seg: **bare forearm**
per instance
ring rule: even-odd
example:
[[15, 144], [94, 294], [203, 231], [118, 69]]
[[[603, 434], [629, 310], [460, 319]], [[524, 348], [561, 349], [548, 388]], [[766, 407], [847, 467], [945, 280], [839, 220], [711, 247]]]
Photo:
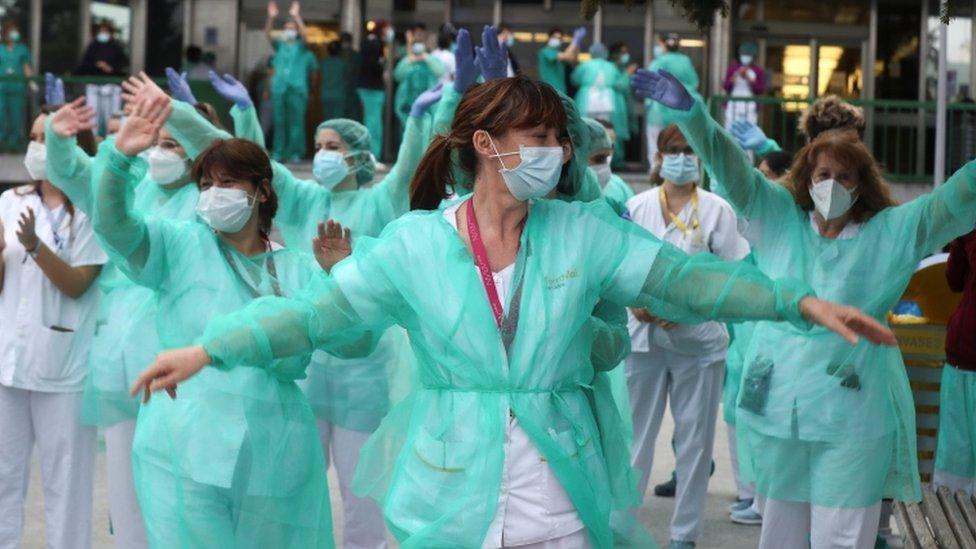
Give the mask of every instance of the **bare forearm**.
[[45, 275], [59, 291], [71, 298], [79, 298], [88, 290], [100, 271], [101, 266], [89, 266], [73, 267], [66, 263], [43, 243], [39, 243], [35, 261]]

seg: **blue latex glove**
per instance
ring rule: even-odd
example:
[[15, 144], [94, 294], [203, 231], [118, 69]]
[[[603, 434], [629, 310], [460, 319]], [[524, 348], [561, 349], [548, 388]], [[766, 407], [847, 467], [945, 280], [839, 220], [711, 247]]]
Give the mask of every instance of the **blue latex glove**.
[[443, 83], [439, 83], [431, 89], [425, 91], [419, 95], [412, 105], [410, 111], [410, 116], [415, 117], [421, 117], [427, 112], [429, 108], [441, 99], [443, 91]]
[[167, 79], [168, 87], [173, 98], [191, 105], [195, 105], [197, 101], [194, 96], [186, 79], [186, 73], [180, 74], [170, 67], [166, 67], [165, 72]]
[[458, 31], [455, 54], [455, 79], [453, 83], [455, 90], [460, 94], [462, 94], [475, 84], [480, 74], [479, 70], [475, 63], [475, 53], [469, 33], [465, 28]]
[[225, 99], [231, 102], [240, 109], [246, 109], [253, 106], [253, 102], [246, 87], [239, 81], [229, 74], [225, 74], [221, 77], [212, 70], [208, 72], [208, 77], [214, 89]]
[[587, 33], [586, 28], [581, 26], [574, 30], [572, 40], [573, 44], [578, 48], [581, 48], [583, 39], [586, 37]]
[[63, 81], [49, 72], [45, 74], [45, 104], [50, 105], [63, 105], [66, 101]]
[[631, 85], [634, 91], [639, 97], [656, 101], [672, 109], [684, 111], [690, 110], [694, 103], [694, 99], [682, 83], [670, 73], [664, 70], [654, 71], [639, 69], [631, 79]]
[[483, 30], [481, 47], [476, 48], [475, 65], [484, 77], [486, 81], [501, 78], [507, 77], [508, 59], [507, 47], [503, 44], [499, 43], [495, 29], [492, 26], [486, 25]]
[[749, 121], [748, 120], [734, 120], [729, 131], [732, 135], [744, 149], [756, 151], [767, 143], [767, 137], [759, 126]]

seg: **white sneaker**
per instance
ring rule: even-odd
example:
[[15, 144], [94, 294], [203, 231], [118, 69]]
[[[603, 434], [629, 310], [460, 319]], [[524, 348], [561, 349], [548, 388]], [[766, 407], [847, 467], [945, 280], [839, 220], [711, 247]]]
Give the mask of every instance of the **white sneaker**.
[[762, 516], [750, 507], [737, 511], [735, 511], [730, 514], [730, 518], [733, 523], [745, 525], [762, 525]]

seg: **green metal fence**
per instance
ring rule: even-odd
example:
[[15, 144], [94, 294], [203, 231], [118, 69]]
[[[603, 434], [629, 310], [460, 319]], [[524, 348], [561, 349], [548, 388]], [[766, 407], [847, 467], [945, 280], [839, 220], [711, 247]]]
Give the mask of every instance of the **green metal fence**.
[[[882, 166], [886, 176], [890, 181], [929, 182], [933, 179], [934, 160], [936, 103], [898, 100], [850, 100], [849, 103], [862, 108], [868, 123], [865, 140]], [[728, 101], [756, 103], [759, 114], [760, 125], [770, 138], [775, 139], [784, 149], [796, 151], [803, 146], [804, 140], [797, 130], [801, 112], [814, 100], [774, 97], [736, 98], [713, 96], [708, 101], [710, 111], [715, 118], [722, 121], [725, 105]], [[948, 103], [947, 123], [946, 177], [976, 155], [976, 103]]]

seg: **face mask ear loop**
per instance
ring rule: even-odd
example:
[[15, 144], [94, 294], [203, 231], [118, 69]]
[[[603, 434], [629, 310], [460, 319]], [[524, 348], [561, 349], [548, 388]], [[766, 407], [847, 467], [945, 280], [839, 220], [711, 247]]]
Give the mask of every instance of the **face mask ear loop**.
[[[493, 139], [489, 133], [486, 130], [485, 133], [489, 139], [491, 147], [495, 154], [492, 157], [497, 158], [502, 167], [498, 170], [500, 174], [501, 173], [508, 170], [501, 159], [502, 155], [498, 150], [496, 146], [493, 141]], [[506, 153], [509, 154], [517, 154], [515, 153]]]

